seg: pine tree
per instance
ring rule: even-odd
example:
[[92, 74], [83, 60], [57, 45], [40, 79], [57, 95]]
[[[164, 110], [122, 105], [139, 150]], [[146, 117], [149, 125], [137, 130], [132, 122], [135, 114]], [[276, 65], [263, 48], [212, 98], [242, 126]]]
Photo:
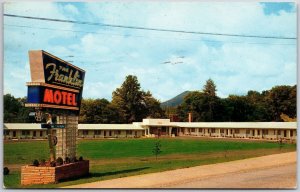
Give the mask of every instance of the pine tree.
[[214, 106], [213, 108], [215, 102], [216, 96], [216, 86], [213, 80], [209, 78], [206, 82], [205, 86], [204, 84], [203, 92], [207, 97], [209, 108], [209, 117], [210, 121], [213, 121], [214, 119], [213, 114], [214, 108], [213, 110]]
[[209, 96], [214, 97], [216, 96], [216, 90], [217, 92], [216, 86], [213, 80], [209, 78], [206, 82], [205, 86], [204, 84], [203, 92]]

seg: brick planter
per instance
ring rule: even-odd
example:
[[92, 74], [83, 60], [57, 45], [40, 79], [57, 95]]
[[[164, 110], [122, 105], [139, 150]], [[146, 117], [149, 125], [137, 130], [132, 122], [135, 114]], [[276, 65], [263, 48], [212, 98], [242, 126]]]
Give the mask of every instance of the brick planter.
[[61, 180], [80, 177], [83, 176], [88, 175], [89, 171], [89, 160], [83, 160], [85, 161], [74, 162], [76, 163], [65, 164], [61, 166], [53, 167], [38, 167], [29, 165], [23, 166], [21, 168], [21, 185], [40, 184], [56, 183]]

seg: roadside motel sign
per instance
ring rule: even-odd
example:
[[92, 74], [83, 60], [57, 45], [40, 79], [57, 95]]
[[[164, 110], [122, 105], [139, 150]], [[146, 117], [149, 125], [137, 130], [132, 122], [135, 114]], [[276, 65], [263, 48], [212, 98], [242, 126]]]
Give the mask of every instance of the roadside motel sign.
[[31, 82], [27, 82], [28, 90], [26, 107], [47, 108], [62, 109], [71, 110], [79, 112], [82, 96], [83, 85], [84, 83], [85, 71], [45, 51], [41, 50], [36, 50], [32, 51], [29, 51], [30, 68], [31, 76]]
[[[26, 107], [34, 107], [36, 111], [35, 116], [37, 121], [41, 121], [43, 116], [46, 115], [46, 123], [41, 123], [41, 128], [47, 129], [50, 154], [50, 162], [56, 161], [56, 156], [64, 159], [68, 157], [72, 158], [76, 157], [76, 142], [78, 127], [78, 117], [81, 103], [83, 87], [84, 83], [85, 71], [43, 50], [35, 50], [33, 51], [29, 51], [30, 71], [31, 75], [31, 82], [26, 83], [28, 87], [27, 100]], [[30, 169], [26, 171], [21, 170], [21, 184], [29, 183], [26, 184], [45, 184], [43, 175], [46, 174], [52, 175], [56, 183], [58, 175], [62, 175], [66, 178], [71, 178], [76, 175], [69, 174], [69, 172], [78, 173], [76, 176], [87, 174], [89, 167], [89, 161], [86, 161], [87, 171], [82, 172], [82, 167], [72, 166], [69, 168], [62, 168], [59, 172], [55, 169], [54, 173], [47, 171], [36, 169]], [[56, 120], [58, 124], [52, 124], [52, 113], [56, 113]], [[51, 110], [46, 113], [41, 110], [46, 108]], [[53, 135], [53, 130], [56, 129], [56, 135]], [[35, 175], [38, 179], [30, 179]], [[68, 165], [60, 165], [64, 166], [68, 167]]]
[[[43, 50], [30, 50], [29, 54], [31, 81], [27, 83], [28, 90], [26, 107], [33, 107], [37, 110], [35, 114], [37, 121], [41, 121], [43, 113], [40, 110], [47, 108], [53, 110], [53, 112], [58, 112], [55, 110], [62, 110], [58, 118], [59, 124], [53, 124], [50, 112], [44, 114], [48, 114], [46, 121], [47, 123], [41, 124], [41, 128], [46, 128], [48, 133], [48, 137], [50, 152], [50, 157], [51, 161], [55, 161], [55, 153], [62, 157], [69, 156], [74, 157], [76, 153], [76, 134], [78, 127], [78, 117], [81, 103], [83, 87], [84, 83], [85, 71]], [[57, 128], [57, 137], [53, 135], [52, 130]], [[54, 150], [54, 146], [58, 144], [55, 151]], [[71, 116], [69, 112], [73, 114]]]

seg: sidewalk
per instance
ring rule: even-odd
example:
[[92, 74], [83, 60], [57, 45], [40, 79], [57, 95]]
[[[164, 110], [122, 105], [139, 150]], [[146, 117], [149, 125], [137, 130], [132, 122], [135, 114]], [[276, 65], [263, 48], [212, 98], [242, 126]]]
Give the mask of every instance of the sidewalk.
[[234, 173], [246, 171], [251, 170], [260, 170], [264, 168], [275, 167], [292, 163], [296, 163], [297, 157], [297, 152], [288, 152], [290, 153], [285, 153], [265, 156], [234, 161], [222, 163], [206, 165], [189, 168], [180, 169], [162, 172], [127, 177], [90, 183], [76, 185], [64, 187], [67, 188], [160, 188], [166, 186], [170, 186], [185, 182], [192, 181], [198, 179], [219, 175], [230, 173]]

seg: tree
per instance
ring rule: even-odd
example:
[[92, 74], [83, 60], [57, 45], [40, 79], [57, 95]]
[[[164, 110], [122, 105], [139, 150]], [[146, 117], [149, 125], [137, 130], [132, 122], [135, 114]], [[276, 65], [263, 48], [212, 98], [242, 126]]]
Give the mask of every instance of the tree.
[[120, 88], [117, 88], [112, 94], [112, 103], [111, 101], [112, 106], [116, 108], [119, 114], [120, 121], [123, 123], [131, 123], [135, 121], [142, 121], [142, 119], [149, 116], [154, 117], [163, 117], [163, 112], [160, 107], [160, 102], [154, 98], [150, 92], [145, 92], [141, 89], [140, 85], [136, 76], [128, 75], [123, 83]]
[[213, 97], [211, 97], [208, 95], [202, 92], [198, 91], [193, 91], [186, 95], [182, 104], [181, 105], [177, 107], [177, 113], [181, 121], [187, 121], [187, 115], [191, 112], [193, 117], [193, 121], [205, 121], [209, 122], [214, 121], [225, 121], [227, 117], [227, 115], [225, 112], [225, 102], [218, 97], [217, 96]]
[[188, 113], [192, 113], [194, 122], [195, 121], [204, 121], [204, 113], [202, 112], [205, 112], [207, 107], [205, 106], [204, 95], [202, 92], [198, 91], [192, 91], [185, 96], [184, 99], [183, 103], [177, 108], [178, 110], [178, 114], [181, 121], [187, 121], [188, 119]]
[[205, 86], [204, 84], [203, 92], [205, 95], [208, 103], [209, 109], [209, 114], [208, 119], [209, 117], [209, 121], [214, 121], [214, 118], [213, 113], [214, 107], [216, 100], [217, 96], [216, 98], [216, 86], [212, 79], [208, 79], [206, 82]]
[[145, 107], [145, 113], [149, 116], [147, 117], [154, 118], [160, 118], [165, 117], [165, 113], [164, 111], [160, 106], [160, 102], [158, 100], [154, 98], [150, 92], [151, 91], [146, 91], [148, 92], [143, 92], [143, 103]]
[[247, 98], [244, 96], [232, 95], [228, 95], [230, 96], [226, 99], [230, 107], [232, 107], [232, 113], [231, 111], [230, 121], [241, 122], [249, 121], [248, 120], [248, 118], [251, 113], [251, 107], [247, 101]]
[[115, 108], [111, 105], [109, 101], [105, 99], [83, 99], [81, 104], [81, 108], [79, 118], [79, 123], [118, 123], [118, 114]]
[[272, 119], [270, 119], [267, 111], [267, 107], [266, 103], [264, 99], [264, 95], [256, 91], [249, 90], [246, 96], [246, 101], [249, 105], [250, 106], [248, 118], [247, 117], [248, 121], [269, 121]]
[[206, 83], [203, 88], [203, 93], [211, 97], [215, 97], [216, 95], [216, 86], [213, 80], [209, 78], [206, 82]]
[[162, 152], [161, 149], [161, 144], [159, 140], [157, 142], [156, 140], [154, 147], [152, 151], [155, 156], [156, 156], [156, 160], [157, 160], [157, 156]]
[[5, 94], [3, 99], [4, 105], [4, 122], [7, 123], [31, 123], [35, 121], [33, 117], [29, 117], [29, 113], [33, 111], [34, 111], [34, 109], [25, 107], [26, 98], [16, 98], [10, 94]]
[[11, 94], [7, 94], [5, 95], [4, 96], [4, 101], [3, 99], [4, 105], [4, 122], [9, 123], [15, 122], [15, 117], [16, 119], [20, 108], [22, 107], [21, 105], [16, 98], [14, 98]]
[[268, 108], [267, 107], [268, 112], [271, 116], [271, 119], [275, 121], [281, 121], [280, 115], [283, 113], [287, 115], [292, 118], [295, 118], [297, 113], [296, 112], [296, 85], [294, 86], [276, 86], [271, 89], [271, 90], [264, 92], [265, 96], [265, 100], [267, 104]]
[[112, 105], [115, 106], [119, 113], [120, 118], [123, 123], [130, 123], [134, 121], [141, 120], [140, 116], [143, 112], [144, 106], [142, 102], [142, 97], [143, 93], [140, 89], [140, 85], [138, 81], [136, 76], [128, 75], [130, 76], [127, 76], [121, 87], [116, 89], [112, 94]]

